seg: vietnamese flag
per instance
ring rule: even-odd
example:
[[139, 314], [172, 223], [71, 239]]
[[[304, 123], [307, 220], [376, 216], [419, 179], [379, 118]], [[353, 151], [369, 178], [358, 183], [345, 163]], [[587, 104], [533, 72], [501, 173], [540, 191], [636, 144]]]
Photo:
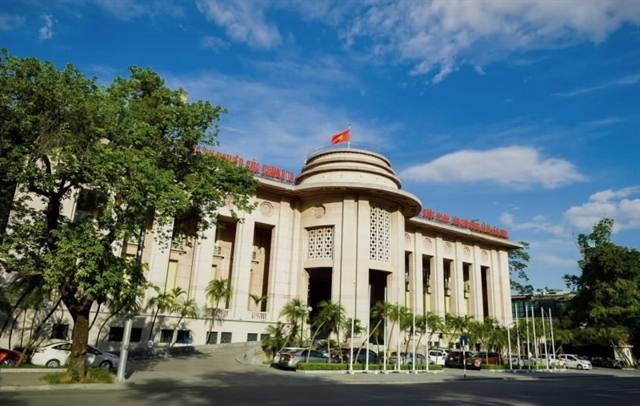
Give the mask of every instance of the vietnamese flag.
[[346, 142], [350, 142], [351, 140], [351, 130], [350, 128], [340, 133], [333, 135], [331, 139], [331, 144], [333, 145]]

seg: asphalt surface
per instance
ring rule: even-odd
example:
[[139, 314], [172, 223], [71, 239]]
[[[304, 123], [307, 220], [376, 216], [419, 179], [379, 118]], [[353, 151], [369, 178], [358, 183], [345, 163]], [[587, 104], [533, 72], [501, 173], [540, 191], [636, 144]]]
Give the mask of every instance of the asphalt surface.
[[442, 371], [420, 372], [414, 373], [410, 372], [366, 373], [357, 371], [352, 374], [342, 372], [298, 371], [287, 371], [262, 365], [260, 357], [249, 355], [257, 352], [246, 346], [222, 345], [206, 352], [197, 352], [189, 355], [129, 361], [125, 381], [114, 384], [90, 384], [50, 385], [39, 379], [52, 369], [0, 369], [0, 392], [61, 391], [67, 390], [98, 391], [129, 390], [139, 388], [162, 390], [169, 387], [190, 388], [229, 388], [239, 386], [246, 388], [259, 387], [284, 387], [296, 382], [313, 385], [335, 384], [348, 385], [408, 385], [456, 382], [528, 382], [545, 380], [549, 382], [569, 381], [573, 378], [582, 381], [588, 378], [612, 379], [619, 378], [631, 378], [631, 389], [637, 384], [638, 391], [636, 398], [640, 400], [640, 370], [617, 370], [597, 368], [590, 371], [519, 372], [465, 371], [458, 369], [446, 369]]

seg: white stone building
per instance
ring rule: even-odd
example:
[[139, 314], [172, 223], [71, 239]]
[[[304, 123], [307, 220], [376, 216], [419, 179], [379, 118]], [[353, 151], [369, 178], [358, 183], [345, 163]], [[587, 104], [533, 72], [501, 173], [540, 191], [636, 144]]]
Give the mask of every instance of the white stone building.
[[[215, 323], [209, 336], [210, 318], [182, 320], [178, 341], [199, 344], [259, 340], [268, 325], [276, 323], [285, 304], [293, 298], [300, 298], [312, 308], [312, 315], [321, 300], [340, 302], [349, 316], [367, 323], [371, 306], [380, 301], [403, 304], [417, 312], [431, 311], [443, 316], [447, 314], [473, 316], [477, 321], [490, 316], [506, 325], [512, 322], [508, 251], [521, 245], [508, 241], [506, 231], [423, 209], [417, 197], [403, 190], [389, 159], [382, 154], [341, 144], [311, 153], [297, 179], [279, 174], [271, 168], [272, 178], [260, 177], [260, 186], [255, 197], [257, 208], [252, 214], [241, 214], [242, 221], [233, 218], [228, 209], [218, 212], [224, 227], [208, 229], [195, 243], [163, 247], [154, 240], [154, 225], [150, 224], [144, 243], [143, 260], [150, 267], [146, 279], [166, 291], [179, 286], [203, 309], [213, 307], [207, 301], [205, 290], [212, 278], [230, 278], [233, 294], [219, 323]], [[117, 316], [110, 319], [98, 338], [98, 327], [109, 314], [101, 312], [88, 340], [104, 349], [119, 349], [125, 317]], [[132, 348], [143, 347], [148, 335], [153, 314], [146, 312], [133, 319]], [[166, 314], [159, 317], [154, 329], [157, 345], [167, 345], [179, 316]], [[51, 340], [70, 338], [72, 320], [61, 310], [52, 329]], [[18, 319], [11, 346], [15, 347], [26, 340], [31, 325]], [[82, 205], [68, 204], [64, 213], [72, 218], [81, 214]], [[124, 245], [123, 255], [135, 255], [138, 247], [136, 243]], [[251, 296], [268, 298], [257, 304]], [[0, 347], [7, 344], [7, 334], [0, 341]], [[146, 300], [156, 293], [149, 291]]]

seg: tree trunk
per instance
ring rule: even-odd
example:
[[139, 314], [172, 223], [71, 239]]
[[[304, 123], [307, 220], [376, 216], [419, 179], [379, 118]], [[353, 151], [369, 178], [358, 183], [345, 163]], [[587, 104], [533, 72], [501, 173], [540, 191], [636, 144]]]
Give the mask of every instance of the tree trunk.
[[155, 325], [158, 313], [159, 313], [159, 309], [156, 309], [151, 325], [150, 329], [149, 336], [148, 340], [152, 340], [154, 335], [153, 332]]
[[91, 305], [83, 304], [85, 305], [80, 305], [74, 310], [69, 309], [74, 321], [72, 346], [69, 358], [69, 366], [68, 371], [77, 371], [77, 373], [80, 378], [85, 378], [87, 371], [87, 351], [90, 316], [90, 311]]

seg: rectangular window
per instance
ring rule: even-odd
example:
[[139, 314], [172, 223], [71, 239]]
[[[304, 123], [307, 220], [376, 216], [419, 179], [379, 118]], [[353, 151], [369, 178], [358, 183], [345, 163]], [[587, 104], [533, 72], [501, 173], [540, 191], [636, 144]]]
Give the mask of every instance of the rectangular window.
[[190, 330], [178, 330], [177, 333], [177, 337], [176, 341], [177, 343], [188, 344], [192, 344], [192, 340], [190, 332]]
[[173, 337], [173, 330], [171, 329], [162, 329], [161, 331], [160, 342], [163, 343], [170, 343]]
[[132, 328], [131, 332], [130, 341], [131, 342], [139, 342], [141, 341], [142, 333], [142, 328]]
[[271, 336], [268, 334], [261, 334], [260, 336], [260, 340], [262, 341], [267, 339]]
[[167, 276], [165, 284], [165, 292], [169, 292], [175, 287], [178, 267], [178, 261], [172, 259], [169, 263], [167, 271]]
[[108, 341], [113, 342], [121, 342], [123, 339], [124, 332], [124, 328], [122, 327], [111, 327], [109, 332]]
[[248, 333], [247, 336], [247, 342], [253, 342], [258, 340], [258, 334], [254, 333]]
[[[113, 342], [122, 342], [124, 335], [124, 327], [111, 327], [109, 332], [108, 341]], [[142, 334], [142, 328], [132, 328], [130, 338], [130, 342], [140, 342]]]
[[55, 324], [52, 329], [51, 334], [51, 339], [57, 339], [66, 340], [69, 338], [68, 335], [69, 325], [67, 324]]
[[232, 341], [232, 333], [230, 332], [222, 332], [221, 337], [221, 343], [231, 343]]
[[216, 332], [209, 332], [207, 338], [207, 344], [217, 344], [217, 339], [218, 333]]

